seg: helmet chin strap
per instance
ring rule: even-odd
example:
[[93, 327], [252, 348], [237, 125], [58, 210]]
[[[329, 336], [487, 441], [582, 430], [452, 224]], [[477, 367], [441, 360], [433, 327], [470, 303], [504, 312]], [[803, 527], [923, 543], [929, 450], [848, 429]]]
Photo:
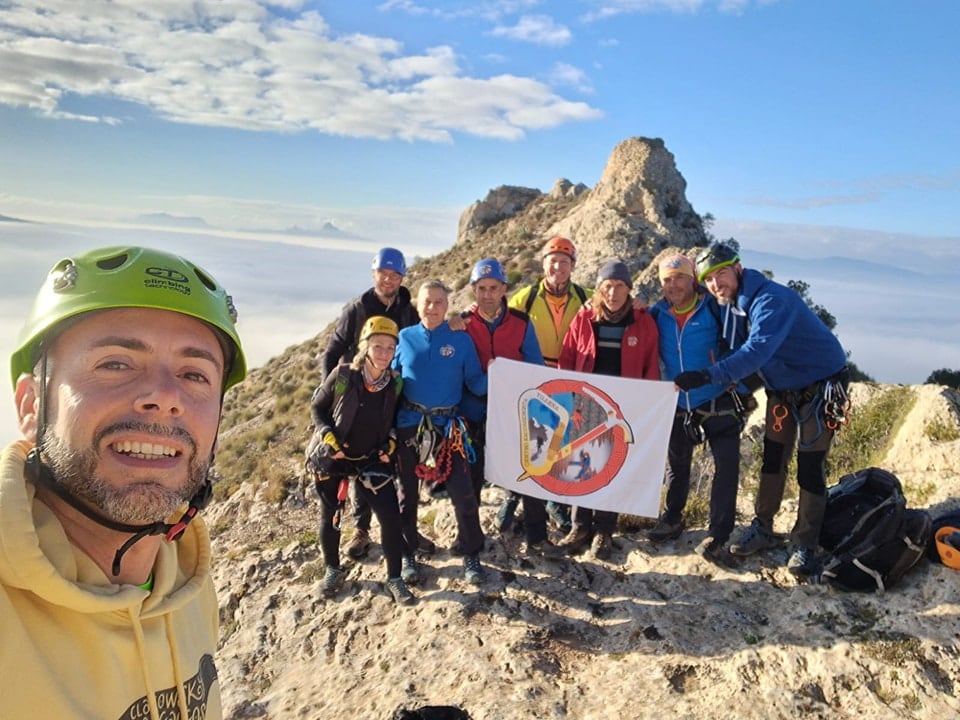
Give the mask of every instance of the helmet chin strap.
[[190, 500], [187, 509], [176, 523], [172, 524], [162, 521], [141, 525], [121, 523], [105, 516], [84, 503], [57, 481], [48, 467], [41, 461], [39, 448], [33, 448], [28, 455], [25, 468], [26, 476], [35, 484], [50, 490], [61, 499], [88, 518], [102, 526], [120, 533], [131, 533], [131, 537], [116, 551], [111, 570], [114, 577], [119, 575], [123, 555], [135, 544], [148, 536], [163, 535], [168, 542], [176, 541], [182, 536], [190, 522], [212, 499], [212, 485], [208, 479]]
[[211, 502], [213, 494], [212, 484], [208, 477], [189, 502], [187, 510], [176, 523], [170, 524], [162, 521], [141, 525], [121, 523], [105, 516], [81, 501], [55, 478], [49, 468], [43, 462], [40, 454], [46, 422], [47, 353], [43, 351], [40, 360], [40, 387], [36, 439], [36, 446], [29, 452], [25, 466], [25, 474], [34, 484], [48, 489], [86, 517], [104, 527], [122, 533], [132, 533], [131, 537], [119, 547], [115, 554], [111, 569], [113, 577], [119, 576], [123, 555], [136, 543], [148, 536], [163, 535], [168, 542], [174, 542], [180, 538], [193, 518]]

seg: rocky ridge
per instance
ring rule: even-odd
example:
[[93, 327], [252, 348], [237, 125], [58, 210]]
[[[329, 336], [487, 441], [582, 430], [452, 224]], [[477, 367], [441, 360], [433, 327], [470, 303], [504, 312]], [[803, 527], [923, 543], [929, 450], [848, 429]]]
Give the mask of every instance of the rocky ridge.
[[[500, 490], [485, 489], [481, 517], [490, 537], [484, 559], [491, 577], [480, 590], [463, 584], [460, 561], [443, 549], [426, 563], [426, 578], [413, 608], [396, 607], [382, 586], [384, 572], [379, 550], [350, 567], [347, 585], [336, 600], [324, 600], [317, 591], [323, 567], [316, 539], [317, 505], [299, 473], [308, 429], [307, 402], [318, 377], [316, 355], [330, 328], [259, 368], [227, 398], [217, 502], [204, 514], [212, 530], [222, 633], [218, 662], [227, 718], [391, 718], [396, 708], [432, 704], [461, 704], [475, 720], [535, 718], [795, 718], [916, 718], [956, 716], [960, 708], [960, 606], [956, 598], [960, 573], [925, 560], [888, 593], [850, 595], [819, 585], [798, 584], [783, 568], [787, 550], [775, 551], [727, 569], [709, 564], [692, 551], [706, 531], [696, 521], [678, 541], [655, 545], [644, 539], [639, 518], [623, 524], [611, 561], [530, 559], [519, 553], [520, 537], [492, 531]], [[460, 291], [453, 306], [463, 306], [465, 279], [474, 260], [491, 255], [504, 260], [517, 286], [538, 277], [537, 248], [552, 234], [571, 234], [582, 252], [577, 278], [590, 285], [598, 262], [615, 255], [631, 255], [641, 292], [652, 296], [655, 278], [646, 261], [674, 248], [688, 251], [707, 242], [702, 222], [683, 197], [684, 183], [662, 141], [631, 137], [615, 149], [600, 182], [591, 190], [560, 179], [548, 193], [503, 186], [463, 213], [458, 240], [450, 250], [414, 264], [407, 282], [414, 287], [426, 277], [441, 277]], [[951, 439], [960, 429], [960, 393], [933, 385], [904, 388], [856, 383], [851, 391], [856, 410], [889, 392], [907, 393], [910, 409], [877, 462], [902, 478], [912, 505], [942, 512], [960, 499], [960, 440]], [[420, 510], [424, 532], [445, 549], [452, 543], [456, 525], [448, 501], [426, 501]], [[748, 468], [760, 442], [759, 412], [743, 437], [744, 472], [739, 507], [742, 520], [749, 520], [754, 480]], [[786, 532], [795, 514], [795, 500], [787, 500], [776, 522]], [[699, 462], [699, 493], [708, 485], [709, 463]], [[947, 428], [940, 441], [930, 427]]]

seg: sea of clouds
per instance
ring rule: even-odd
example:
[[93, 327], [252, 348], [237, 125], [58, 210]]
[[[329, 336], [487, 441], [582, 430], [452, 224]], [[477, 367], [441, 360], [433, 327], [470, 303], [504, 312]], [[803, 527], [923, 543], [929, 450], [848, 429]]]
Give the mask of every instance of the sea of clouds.
[[[317, 334], [338, 315], [344, 303], [370, 285], [370, 262], [379, 244], [359, 239], [304, 237], [278, 234], [121, 227], [96, 227], [0, 222], [0, 245], [4, 261], [0, 266], [0, 355], [6, 364], [35, 292], [50, 267], [61, 258], [92, 247], [130, 243], [154, 247], [184, 255], [211, 272], [234, 297], [240, 316], [238, 325], [251, 366], [260, 366], [286, 349]], [[859, 367], [882, 383], [922, 383], [934, 369], [960, 367], [960, 283], [946, 270], [960, 266], [960, 244], [954, 239], [911, 239], [867, 231], [717, 222], [717, 237], [735, 236], [741, 244], [744, 265], [772, 271], [777, 281], [802, 280], [810, 284], [810, 296], [836, 316], [838, 336]], [[17, 437], [9, 379], [0, 396], [0, 430], [6, 439]], [[410, 259], [446, 249], [421, 245], [412, 249], [404, 247]]]

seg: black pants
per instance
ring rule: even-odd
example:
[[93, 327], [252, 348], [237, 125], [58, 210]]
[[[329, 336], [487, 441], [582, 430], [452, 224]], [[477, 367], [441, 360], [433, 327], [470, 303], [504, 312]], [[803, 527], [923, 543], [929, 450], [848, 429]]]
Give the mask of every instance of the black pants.
[[[521, 499], [524, 513], [524, 529], [527, 542], [532, 544], [541, 542], [547, 538], [547, 524], [546, 501], [519, 493], [514, 493]], [[485, 425], [481, 422], [468, 421], [467, 425], [476, 455], [476, 462], [470, 465], [472, 484], [479, 503], [481, 491], [486, 479], [485, 472]]]
[[[403, 547], [403, 538], [401, 526], [401, 517], [396, 485], [390, 481], [375, 492], [364, 486], [360, 481], [353, 479], [354, 491], [365, 500], [368, 506], [376, 516], [381, 528], [381, 542], [386, 563], [388, 578], [395, 578], [400, 576]], [[340, 480], [352, 471], [337, 473], [333, 471], [328, 479], [315, 482], [321, 501], [320, 543], [326, 565], [339, 568], [339, 549], [341, 532], [333, 525], [332, 521], [338, 505], [337, 497]]]
[[[700, 422], [714, 460], [715, 470], [710, 493], [709, 536], [723, 543], [729, 538], [735, 525], [736, 503], [739, 481], [739, 449], [740, 421], [735, 415], [711, 415]], [[686, 412], [678, 411], [675, 416], [668, 445], [667, 466], [665, 476], [667, 489], [663, 520], [672, 523], [679, 522], [689, 497], [692, 457], [696, 444], [685, 429]], [[714, 403], [715, 412], [732, 409], [732, 399], [728, 404], [722, 400], [723, 396]]]
[[[473, 485], [469, 464], [459, 452], [453, 451], [450, 455], [451, 461], [449, 474], [445, 480], [444, 486], [454, 507], [458, 530], [458, 542], [465, 555], [476, 555], [483, 549], [485, 541], [479, 518], [479, 503]], [[419, 461], [419, 449], [409, 442], [416, 437], [416, 426], [397, 429], [399, 446], [398, 460], [402, 498], [400, 510], [406, 552], [411, 555], [416, 552], [419, 542], [417, 530], [420, 480], [416, 473], [416, 467]]]

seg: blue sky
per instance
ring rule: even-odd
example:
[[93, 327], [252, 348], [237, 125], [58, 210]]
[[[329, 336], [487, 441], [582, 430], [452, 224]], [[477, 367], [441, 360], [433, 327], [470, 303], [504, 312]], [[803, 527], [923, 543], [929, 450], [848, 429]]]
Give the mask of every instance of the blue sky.
[[[559, 177], [595, 186], [614, 146], [630, 136], [662, 137], [687, 182], [687, 197], [698, 212], [716, 216], [715, 234], [735, 237], [781, 279], [809, 279], [812, 296], [838, 316], [838, 334], [859, 365], [883, 382], [922, 382], [932, 369], [960, 365], [960, 285], [944, 272], [960, 265], [956, 211], [960, 206], [960, 3], [950, 0], [482, 0], [352, 2], [141, 0], [0, 0], [0, 214], [47, 224], [0, 228], [0, 355], [6, 356], [43, 273], [63, 252], [127, 240], [187, 253], [223, 280], [239, 300], [242, 332], [255, 365], [319, 331], [368, 281], [369, 258], [379, 245], [397, 245], [411, 256], [431, 254], [454, 244], [460, 212], [504, 183], [548, 190]], [[310, 239], [277, 233], [292, 226], [316, 231], [327, 222], [360, 239]], [[838, 276], [834, 255], [885, 266]], [[178, 234], [151, 219], [159, 214], [195, 220]]]
[[[944, 0], [670, 0], [301, 2], [290, 0], [123, 2], [11, 0], [0, 5], [0, 214], [37, 219], [108, 221], [161, 212], [235, 229], [335, 226], [367, 236], [397, 232], [453, 242], [458, 212], [499, 184], [549, 188], [558, 177], [594, 185], [614, 145], [631, 135], [662, 137], [675, 156], [695, 209], [725, 220], [824, 225], [933, 236], [956, 236], [952, 210], [960, 205], [960, 59], [954, 31], [960, 26], [960, 3]], [[404, 223], [383, 222], [394, 213], [405, 216]]]

